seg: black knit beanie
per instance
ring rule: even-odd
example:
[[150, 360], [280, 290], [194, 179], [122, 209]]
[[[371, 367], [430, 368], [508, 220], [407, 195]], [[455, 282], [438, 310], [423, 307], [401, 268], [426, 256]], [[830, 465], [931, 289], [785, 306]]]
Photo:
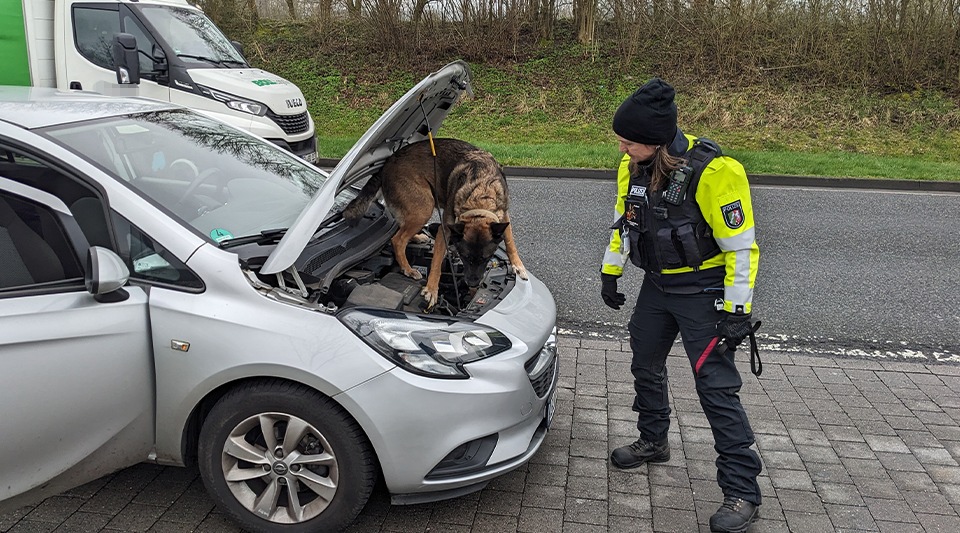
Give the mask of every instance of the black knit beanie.
[[613, 118], [613, 129], [616, 134], [627, 140], [641, 144], [654, 145], [668, 144], [673, 141], [677, 130], [677, 108], [674, 101], [675, 91], [671, 85], [659, 78], [654, 78], [639, 88], [620, 105]]

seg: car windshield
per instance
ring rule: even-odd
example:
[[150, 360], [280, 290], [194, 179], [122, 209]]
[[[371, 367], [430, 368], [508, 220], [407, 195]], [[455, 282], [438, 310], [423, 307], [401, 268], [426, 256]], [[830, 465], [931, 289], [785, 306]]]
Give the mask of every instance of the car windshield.
[[141, 14], [167, 41], [177, 56], [192, 61], [201, 61], [224, 66], [223, 63], [246, 65], [245, 60], [222, 32], [201, 12], [191, 9], [167, 6], [144, 6], [139, 9]]
[[[81, 156], [88, 158], [151, 201], [217, 242], [227, 239], [289, 228], [328, 176], [318, 169], [302, 162], [280, 148], [212, 119], [186, 109], [172, 109], [51, 127], [45, 133]], [[348, 195], [341, 194], [337, 201], [349, 201]]]

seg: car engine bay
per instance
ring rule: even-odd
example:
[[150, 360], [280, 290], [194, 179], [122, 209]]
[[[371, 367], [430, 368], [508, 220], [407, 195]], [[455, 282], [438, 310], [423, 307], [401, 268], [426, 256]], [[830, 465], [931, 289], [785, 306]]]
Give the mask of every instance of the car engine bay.
[[431, 238], [425, 243], [409, 243], [406, 251], [410, 265], [421, 273], [423, 279], [415, 280], [402, 274], [396, 262], [390, 240], [398, 225], [382, 205], [376, 203], [356, 228], [336, 221], [308, 246], [292, 268], [280, 274], [264, 275], [258, 271], [265, 258], [263, 246], [251, 244], [236, 248], [248, 277], [258, 289], [281, 300], [306, 305], [332, 313], [344, 308], [361, 306], [471, 319], [478, 317], [502, 300], [515, 284], [516, 276], [510, 268], [502, 245], [488, 264], [486, 272], [478, 287], [468, 287], [463, 278], [463, 265], [454, 254], [448, 254], [443, 262], [437, 303], [429, 312], [421, 294], [433, 256], [434, 239], [438, 222], [422, 229], [422, 233]]
[[[325, 304], [332, 304], [340, 308], [360, 306], [385, 308], [417, 313], [426, 313], [426, 303], [420, 292], [425, 283], [428, 270], [433, 254], [433, 241], [422, 244], [407, 244], [407, 255], [412, 267], [421, 273], [423, 279], [415, 280], [406, 276], [400, 272], [393, 255], [392, 247], [388, 246], [377, 255], [358, 264], [335, 279], [325, 297]], [[449, 254], [443, 263], [439, 289], [439, 301], [429, 313], [464, 318], [475, 318], [504, 298], [515, 281], [515, 276], [509, 271], [505, 253], [498, 253], [490, 262], [482, 282], [478, 287], [472, 288], [467, 286], [462, 277], [462, 265], [459, 260]]]

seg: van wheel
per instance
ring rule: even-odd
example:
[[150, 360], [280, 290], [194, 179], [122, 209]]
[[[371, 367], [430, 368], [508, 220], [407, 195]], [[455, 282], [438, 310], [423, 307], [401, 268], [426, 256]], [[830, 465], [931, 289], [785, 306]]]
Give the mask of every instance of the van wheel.
[[198, 449], [199, 467], [204, 484], [219, 508], [250, 531], [265, 532], [336, 531], [346, 527], [354, 520], [368, 500], [376, 480], [377, 472], [375, 458], [369, 443], [359, 425], [333, 400], [302, 385], [279, 381], [268, 381], [247, 384], [234, 389], [219, 400], [206, 417], [201, 430]]

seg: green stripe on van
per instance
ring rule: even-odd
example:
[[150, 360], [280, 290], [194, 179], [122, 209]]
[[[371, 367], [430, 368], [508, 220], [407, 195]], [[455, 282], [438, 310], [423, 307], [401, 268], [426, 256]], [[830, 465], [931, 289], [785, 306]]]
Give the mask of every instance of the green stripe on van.
[[27, 0], [0, 0], [0, 58], [3, 58], [0, 70], [0, 85], [20, 85], [29, 86], [31, 82], [26, 42], [25, 27], [23, 16], [22, 2]]

